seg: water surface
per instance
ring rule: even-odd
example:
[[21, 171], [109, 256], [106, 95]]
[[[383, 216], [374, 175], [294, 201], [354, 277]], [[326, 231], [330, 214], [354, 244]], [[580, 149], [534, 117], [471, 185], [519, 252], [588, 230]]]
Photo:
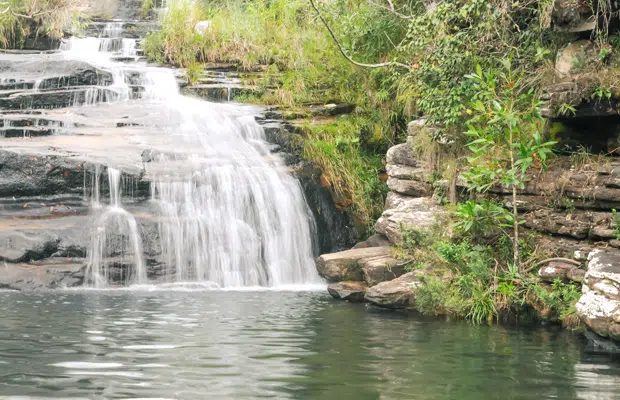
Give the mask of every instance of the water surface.
[[465, 323], [452, 323], [371, 310], [364, 306], [332, 301], [324, 292], [236, 291], [91, 290], [31, 294], [0, 292], [0, 399], [26, 395], [32, 398], [103, 398], [239, 399], [270, 398], [325, 399], [620, 399], [620, 362], [607, 355], [588, 352], [579, 338], [561, 330], [506, 327], [473, 327]]

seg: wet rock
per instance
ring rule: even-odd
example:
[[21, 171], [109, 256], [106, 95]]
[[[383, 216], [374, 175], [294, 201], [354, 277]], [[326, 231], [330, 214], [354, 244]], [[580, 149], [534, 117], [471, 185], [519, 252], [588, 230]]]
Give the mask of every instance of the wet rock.
[[347, 281], [343, 282], [333, 283], [328, 286], [328, 291], [335, 299], [344, 300], [352, 302], [364, 302], [364, 296], [368, 287], [364, 282], [358, 282]]
[[365, 297], [366, 301], [381, 307], [396, 309], [400, 309], [413, 308], [415, 299], [415, 289], [422, 284], [418, 279], [415, 272], [411, 272], [393, 280], [380, 283], [367, 290]]
[[416, 198], [395, 194], [391, 194], [388, 205], [394, 207], [385, 210], [375, 225], [376, 232], [384, 235], [394, 244], [398, 244], [401, 239], [401, 226], [407, 226], [422, 230], [429, 228], [436, 224], [445, 224], [447, 229], [450, 224], [443, 220], [447, 215], [445, 210], [432, 199], [424, 197]]
[[413, 153], [413, 150], [411, 145], [407, 143], [403, 143], [392, 147], [388, 150], [386, 159], [388, 164], [398, 164], [415, 167], [419, 166], [419, 163]]
[[387, 182], [388, 187], [393, 191], [401, 194], [410, 196], [415, 197], [422, 197], [430, 195], [432, 193], [432, 189], [430, 185], [424, 182], [422, 182], [411, 180], [398, 179], [390, 177]]
[[81, 285], [83, 276], [82, 272], [83, 266], [81, 262], [73, 263], [68, 263], [63, 260], [49, 260], [43, 263], [29, 264], [5, 264], [0, 275], [0, 288], [29, 291], [63, 287], [69, 287]]
[[390, 246], [389, 240], [384, 236], [380, 234], [375, 234], [370, 237], [366, 240], [362, 242], [357, 243], [353, 248], [355, 249], [360, 248], [368, 248], [375, 247]]
[[380, 258], [391, 257], [392, 251], [390, 247], [375, 247], [371, 248], [361, 248], [344, 251], [338, 253], [326, 254], [320, 256], [316, 263], [318, 274], [330, 282], [351, 281], [362, 281], [364, 278], [362, 268], [362, 262], [376, 258]]

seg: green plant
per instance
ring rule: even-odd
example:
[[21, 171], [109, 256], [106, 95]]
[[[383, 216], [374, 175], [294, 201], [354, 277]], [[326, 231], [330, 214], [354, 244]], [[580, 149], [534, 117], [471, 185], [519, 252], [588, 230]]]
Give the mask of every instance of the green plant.
[[472, 104], [473, 116], [468, 122], [469, 129], [467, 133], [472, 139], [468, 146], [473, 155], [469, 160], [470, 165], [467, 171], [463, 174], [472, 190], [480, 192], [486, 192], [495, 185], [502, 185], [512, 192], [512, 209], [509, 219], [513, 227], [513, 264], [520, 265], [519, 246], [519, 219], [517, 204], [517, 190], [524, 188], [527, 181], [527, 172], [531, 167], [546, 168], [546, 161], [556, 141], [544, 141], [539, 129], [541, 119], [540, 112], [540, 103], [533, 91], [523, 86], [522, 73], [513, 71], [511, 59], [504, 59], [503, 70], [484, 73], [478, 65], [475, 73], [468, 76], [477, 91]]
[[161, 30], [150, 34], [144, 39], [143, 48], [146, 55], [151, 61], [160, 62], [168, 62], [181, 67], [186, 67], [196, 62], [198, 59], [202, 37], [196, 30], [196, 26], [202, 19], [204, 15], [204, 10], [200, 4], [187, 0], [179, 0], [171, 3], [163, 17]]
[[604, 100], [610, 100], [612, 95], [611, 88], [607, 87], [598, 86], [593, 89], [593, 94], [592, 92], [591, 98], [599, 101]]
[[185, 78], [188, 84], [192, 85], [198, 82], [202, 74], [203, 70], [202, 65], [197, 62], [193, 62], [187, 66], [185, 72]]
[[510, 226], [512, 219], [507, 210], [500, 205], [487, 199], [479, 201], [472, 200], [467, 202], [458, 204], [455, 214], [456, 221], [454, 227], [458, 232], [476, 235], [492, 233], [501, 227]]
[[620, 240], [620, 215], [617, 211], [616, 209], [612, 209], [613, 223], [614, 230], [614, 234], [617, 240]]
[[79, 4], [78, 0], [8, 0], [0, 4], [0, 48], [21, 47], [29, 36], [45, 36], [53, 38], [61, 38], [67, 30], [71, 29], [76, 18], [76, 9]]
[[476, 285], [473, 289], [468, 312], [466, 316], [469, 319], [475, 324], [490, 323], [497, 317], [497, 311], [491, 289], [481, 285]]
[[564, 116], [568, 116], [570, 115], [575, 116], [576, 114], [576, 108], [572, 105], [567, 103], [563, 103], [559, 106], [558, 113], [559, 115]]
[[141, 8], [142, 16], [145, 18], [147, 18], [150, 14], [152, 10], [154, 7], [154, 0], [143, 0], [142, 3], [142, 10]]

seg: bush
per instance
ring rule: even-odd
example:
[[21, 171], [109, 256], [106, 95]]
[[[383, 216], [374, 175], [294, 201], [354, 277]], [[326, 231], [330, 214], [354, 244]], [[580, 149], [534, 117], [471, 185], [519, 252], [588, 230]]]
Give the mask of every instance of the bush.
[[77, 15], [75, 11], [79, 3], [79, 0], [9, 0], [1, 5], [0, 22], [0, 48], [18, 48], [22, 47], [27, 37], [32, 34], [47, 36], [53, 38], [61, 38], [67, 30], [71, 29], [77, 20]]

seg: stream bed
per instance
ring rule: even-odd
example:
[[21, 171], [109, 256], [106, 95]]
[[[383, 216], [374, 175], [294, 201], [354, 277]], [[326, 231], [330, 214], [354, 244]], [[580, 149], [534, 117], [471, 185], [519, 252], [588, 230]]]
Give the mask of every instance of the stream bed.
[[212, 399], [294, 398], [299, 399], [552, 399], [620, 399], [620, 359], [590, 351], [580, 337], [560, 329], [493, 326], [476, 327], [463, 322], [447, 322], [371, 309], [365, 306], [333, 301], [323, 290], [240, 290], [236, 291], [202, 290], [194, 284], [163, 288], [152, 286], [120, 290], [73, 290], [35, 293], [0, 292], [0, 398], [102, 399], [123, 398]]

